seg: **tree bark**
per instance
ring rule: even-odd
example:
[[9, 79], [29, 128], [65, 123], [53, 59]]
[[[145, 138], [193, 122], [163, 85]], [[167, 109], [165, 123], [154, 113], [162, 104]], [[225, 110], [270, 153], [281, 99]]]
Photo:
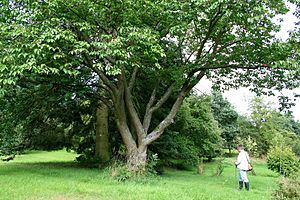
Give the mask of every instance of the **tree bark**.
[[96, 142], [95, 155], [100, 158], [102, 163], [109, 161], [110, 157], [110, 149], [109, 140], [108, 121], [108, 108], [106, 104], [102, 102], [101, 102], [99, 106], [96, 111]]
[[128, 169], [134, 172], [142, 174], [144, 173], [146, 169], [147, 159], [147, 146], [143, 146], [145, 147], [132, 149], [127, 151], [127, 165]]

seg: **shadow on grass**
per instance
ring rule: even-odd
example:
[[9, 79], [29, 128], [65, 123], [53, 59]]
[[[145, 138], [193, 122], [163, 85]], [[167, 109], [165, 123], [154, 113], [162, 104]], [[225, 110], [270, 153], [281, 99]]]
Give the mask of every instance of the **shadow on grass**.
[[42, 162], [22, 163], [4, 163], [0, 165], [0, 175], [3, 174], [8, 174], [13, 173], [13, 174], [26, 172], [25, 173], [37, 172], [41, 172], [45, 170], [45, 172], [49, 172], [57, 170], [62, 170], [65, 172], [70, 173], [74, 173], [78, 170], [84, 171], [84, 170], [88, 171], [92, 171], [95, 170], [100, 171], [100, 169], [99, 168], [95, 168], [84, 166], [74, 161], [62, 162], [64, 161], [56, 161], [52, 162]]
[[108, 180], [109, 175], [103, 170], [96, 168], [87, 168], [82, 166], [75, 162], [38, 162], [34, 163], [12, 163], [0, 165], [0, 179], [4, 179], [8, 178], [11, 180], [16, 179], [17, 181], [22, 180], [39, 180], [47, 182], [48, 181], [53, 182], [57, 181], [59, 182], [67, 180], [75, 183], [76, 182], [86, 183], [104, 180]]
[[82, 169], [98, 169], [99, 171], [99, 168], [94, 167], [87, 165], [81, 164], [75, 161], [50, 161], [48, 162], [39, 162], [21, 163], [14, 162], [10, 163], [9, 162], [5, 163], [5, 162], [0, 163], [0, 172], [2, 167], [7, 168], [22, 168], [27, 169], [29, 168], [34, 169], [45, 169], [43, 168], [51, 169]]

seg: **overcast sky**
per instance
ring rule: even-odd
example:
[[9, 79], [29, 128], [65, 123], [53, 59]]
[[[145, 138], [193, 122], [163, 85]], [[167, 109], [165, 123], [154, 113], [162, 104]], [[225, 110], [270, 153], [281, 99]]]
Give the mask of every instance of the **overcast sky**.
[[[239, 89], [233, 89], [224, 92], [224, 96], [231, 102], [239, 113], [243, 115], [250, 115], [249, 106], [249, 101], [256, 95], [250, 92], [247, 88], [241, 88]], [[294, 9], [295, 11], [295, 6], [291, 4], [287, 4], [291, 9], [286, 15], [282, 16], [278, 16], [278, 18], [283, 17], [283, 22], [281, 23], [282, 27], [281, 31], [275, 35], [280, 39], [285, 40], [288, 38], [288, 32], [294, 28], [294, 23], [298, 19], [293, 15]], [[201, 93], [210, 93], [212, 84], [209, 80], [203, 78], [196, 87], [197, 91]], [[297, 104], [291, 110], [296, 120], [300, 120], [300, 98], [298, 98], [295, 103]], [[278, 100], [276, 96], [271, 97], [265, 96], [266, 102], [271, 102], [274, 108], [279, 108]], [[292, 91], [286, 90], [281, 93], [288, 96], [293, 99], [294, 93], [300, 94], [300, 88]], [[277, 91], [276, 95], [280, 95]]]

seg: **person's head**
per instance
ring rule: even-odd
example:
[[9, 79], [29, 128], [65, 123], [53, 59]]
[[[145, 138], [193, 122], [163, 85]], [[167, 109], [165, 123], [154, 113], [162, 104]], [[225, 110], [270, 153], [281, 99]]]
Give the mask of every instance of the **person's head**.
[[244, 150], [244, 146], [241, 144], [240, 143], [237, 147], [238, 152], [242, 152], [240, 151]]

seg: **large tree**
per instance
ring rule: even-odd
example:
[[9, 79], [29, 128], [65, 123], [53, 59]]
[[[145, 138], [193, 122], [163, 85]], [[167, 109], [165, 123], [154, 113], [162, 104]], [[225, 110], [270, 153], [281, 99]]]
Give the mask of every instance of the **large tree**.
[[[283, 0], [258, 1], [254, 0], [245, 1], [227, 0], [190, 0], [180, 1], [156, 0], [152, 1], [114, 0], [108, 1], [84, 0], [80, 1], [70, 0], [12, 0], [0, 2], [0, 53], [0, 83], [4, 85], [16, 83], [28, 73], [49, 74], [68, 73], [75, 79], [82, 70], [90, 74], [90, 82], [103, 92], [109, 93], [109, 98], [98, 98], [103, 102], [113, 106], [116, 122], [127, 151], [127, 166], [134, 171], [145, 168], [148, 145], [155, 141], [173, 121], [184, 99], [204, 75], [223, 88], [243, 86], [251, 86], [254, 91], [262, 92], [264, 88], [273, 89], [293, 88], [298, 86], [299, 67], [294, 52], [295, 44], [278, 42], [274, 37], [274, 33], [280, 29], [271, 20], [277, 14], [283, 14], [288, 11]], [[135, 83], [146, 77], [152, 84], [151, 91], [147, 91], [149, 100], [142, 116], [139, 111]], [[175, 95], [175, 99], [171, 104], [168, 114], [157, 124], [152, 124], [152, 117], [170, 97]]]

